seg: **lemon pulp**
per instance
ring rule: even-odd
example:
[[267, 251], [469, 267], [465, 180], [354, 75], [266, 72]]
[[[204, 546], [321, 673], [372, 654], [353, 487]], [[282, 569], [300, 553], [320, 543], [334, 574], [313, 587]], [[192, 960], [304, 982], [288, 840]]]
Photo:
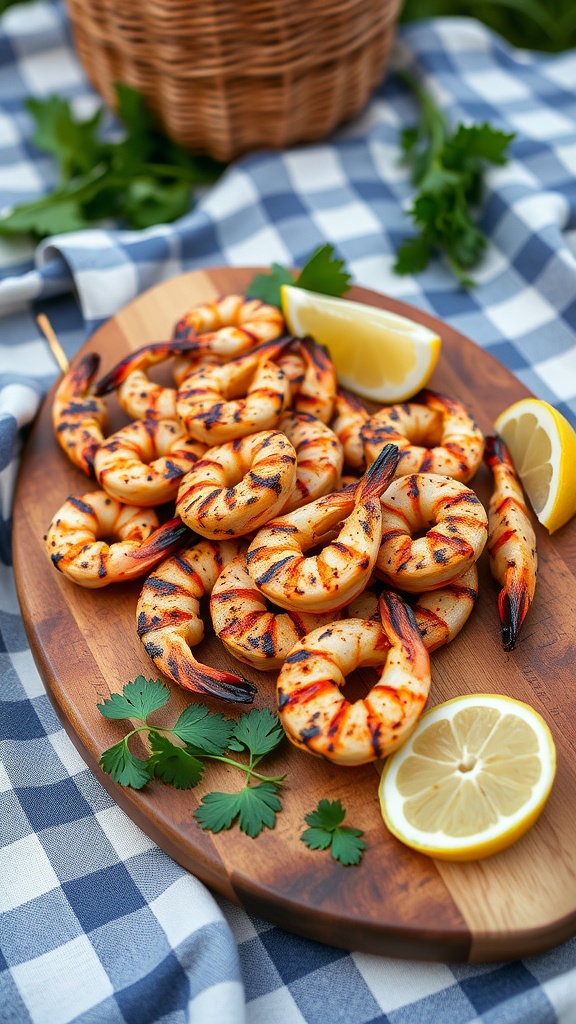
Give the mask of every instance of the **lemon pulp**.
[[509, 451], [516, 470], [538, 520], [552, 533], [566, 523], [576, 512], [576, 488], [573, 481], [574, 469], [576, 462], [576, 433], [570, 424], [559, 412], [546, 402], [533, 398], [527, 398], [513, 404], [501, 413], [494, 425], [497, 432], [503, 439]]
[[468, 860], [486, 856], [504, 848], [519, 838], [539, 816], [547, 799], [554, 777], [556, 761], [554, 744], [548, 726], [536, 711], [524, 703], [499, 695], [470, 695], [445, 702], [425, 714], [411, 738], [387, 761], [380, 784], [380, 798], [383, 817], [390, 831], [408, 845], [432, 856], [455, 860]]
[[282, 309], [289, 331], [300, 337], [309, 335], [328, 349], [341, 384], [359, 395], [378, 401], [391, 402], [407, 400], [428, 382], [438, 360], [441, 344], [439, 336], [421, 324], [383, 309], [344, 299], [314, 293], [285, 284], [282, 288]]

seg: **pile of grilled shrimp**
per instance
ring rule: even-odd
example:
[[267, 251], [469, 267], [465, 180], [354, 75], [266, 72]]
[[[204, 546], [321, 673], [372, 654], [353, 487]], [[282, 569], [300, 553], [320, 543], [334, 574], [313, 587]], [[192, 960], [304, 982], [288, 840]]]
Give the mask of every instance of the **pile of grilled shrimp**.
[[[492, 574], [501, 586], [498, 602], [504, 648], [512, 650], [534, 594], [537, 564], [535, 538], [519, 481], [502, 440], [484, 436], [462, 403], [426, 388], [408, 402], [369, 412], [357, 398], [339, 388], [329, 353], [312, 339], [289, 336], [278, 308], [238, 295], [226, 295], [213, 302], [195, 306], [176, 324], [171, 341], [145, 345], [96, 381], [101, 364], [97, 354], [81, 357], [61, 379], [53, 404], [54, 433], [65, 454], [100, 488], [66, 500], [54, 515], [44, 542], [54, 568], [75, 583], [92, 589], [146, 575], [137, 605], [136, 628], [145, 650], [160, 672], [184, 689], [227, 702], [252, 703], [257, 687], [245, 677], [199, 663], [191, 651], [205, 635], [199, 602], [207, 595], [214, 631], [235, 659], [260, 670], [277, 672], [278, 713], [289, 739], [297, 746], [342, 765], [359, 765], [388, 755], [412, 733], [431, 688], [430, 653], [455, 637], [471, 614], [478, 591], [477, 560], [487, 545]], [[378, 680], [365, 698], [350, 703], [342, 693], [345, 677], [360, 665], [378, 668]], [[493, 472], [494, 489], [488, 512], [468, 484], [484, 459]], [[130, 422], [108, 437], [106, 395], [114, 391]], [[171, 359], [175, 386], [161, 386], [147, 375], [152, 365]]]

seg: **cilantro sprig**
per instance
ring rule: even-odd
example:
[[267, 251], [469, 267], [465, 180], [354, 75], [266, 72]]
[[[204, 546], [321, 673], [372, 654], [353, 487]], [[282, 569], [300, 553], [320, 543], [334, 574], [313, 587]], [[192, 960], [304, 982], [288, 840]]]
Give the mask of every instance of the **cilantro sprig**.
[[515, 136], [496, 129], [488, 123], [465, 125], [461, 123], [452, 132], [444, 115], [427, 91], [408, 73], [403, 77], [418, 99], [420, 106], [420, 116], [417, 125], [403, 130], [400, 138], [403, 160], [411, 169], [411, 181], [417, 191], [408, 212], [419, 233], [400, 244], [394, 269], [400, 274], [415, 274], [425, 269], [436, 250], [443, 253], [456, 277], [465, 288], [474, 284], [468, 273], [479, 261], [487, 245], [487, 239], [474, 220], [473, 212], [481, 203], [485, 172], [488, 165], [504, 165], [507, 161], [506, 150]]
[[35, 123], [32, 140], [37, 147], [55, 158], [59, 171], [59, 181], [52, 191], [38, 199], [17, 205], [0, 219], [0, 234], [13, 235], [28, 233], [38, 237], [84, 229], [111, 217], [137, 230], [173, 220], [189, 211], [191, 203], [191, 192], [195, 187], [215, 181], [224, 166], [206, 157], [193, 157], [161, 134], [141, 95], [127, 85], [116, 84], [117, 114], [125, 129], [122, 138], [111, 140], [102, 136], [103, 107], [87, 120], [76, 119], [69, 101], [54, 95], [44, 100], [28, 99], [26, 106]]
[[347, 866], [359, 864], [363, 853], [366, 848], [366, 844], [362, 839], [363, 832], [356, 828], [342, 824], [346, 816], [346, 811], [339, 800], [331, 801], [321, 798], [316, 809], [305, 816], [305, 820], [309, 826], [300, 836], [302, 842], [312, 850], [325, 850], [330, 849], [332, 858]]
[[249, 298], [257, 298], [266, 303], [281, 307], [281, 285], [287, 284], [323, 294], [335, 296], [340, 296], [349, 290], [352, 278], [345, 268], [345, 261], [336, 257], [334, 247], [327, 243], [318, 248], [310, 257], [296, 276], [288, 269], [273, 261], [270, 273], [256, 273], [246, 293]]
[[[184, 709], [173, 726], [169, 728], [148, 724], [149, 716], [167, 704], [171, 690], [160, 680], [149, 680], [140, 675], [123, 687], [122, 693], [114, 693], [97, 708], [108, 719], [131, 719], [142, 722], [100, 755], [100, 767], [121, 785], [141, 789], [155, 777], [181, 790], [193, 788], [202, 780], [207, 760], [219, 761], [237, 769], [246, 776], [244, 786], [236, 793], [207, 792], [194, 815], [201, 828], [214, 832], [230, 828], [236, 820], [241, 830], [254, 839], [265, 828], [273, 828], [282, 805], [278, 794], [285, 775], [267, 776], [256, 770], [261, 760], [276, 748], [285, 735], [279, 720], [268, 708], [254, 709], [235, 720], [225, 718], [223, 714], [209, 711], [204, 705], [193, 703]], [[151, 754], [145, 758], [136, 756], [130, 749], [130, 740], [138, 734], [144, 734]], [[230, 758], [230, 752], [242, 754], [246, 760]]]

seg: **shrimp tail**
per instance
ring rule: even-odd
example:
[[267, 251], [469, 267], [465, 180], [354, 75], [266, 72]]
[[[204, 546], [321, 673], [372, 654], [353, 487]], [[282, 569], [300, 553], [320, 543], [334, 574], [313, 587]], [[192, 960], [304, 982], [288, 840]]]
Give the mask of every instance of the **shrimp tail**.
[[[185, 656], [179, 657], [178, 652], [174, 649], [166, 659], [167, 674], [181, 687], [186, 690], [232, 703], [251, 704], [257, 691], [256, 686], [244, 677], [225, 671], [215, 669], [209, 666], [199, 664], [188, 651]], [[153, 654], [154, 641], [143, 643], [147, 653], [156, 661]]]
[[226, 671], [216, 669], [196, 661], [181, 637], [173, 636], [168, 639], [155, 636], [146, 637], [142, 635], [144, 624], [140, 623], [140, 633], [144, 648], [159, 670], [169, 677], [182, 688], [188, 691], [230, 702], [249, 704], [253, 702], [257, 689], [253, 683], [245, 678]]
[[501, 587], [497, 600], [503, 648], [508, 652], [515, 648], [520, 630], [533, 600], [536, 586], [537, 569], [536, 538], [529, 517], [521, 485], [516, 473], [510, 454], [502, 438], [497, 435], [486, 437], [484, 460], [494, 475], [494, 489], [489, 508], [489, 528], [488, 547], [491, 573]]
[[495, 466], [505, 465], [512, 469], [514, 468], [507, 448], [502, 438], [497, 435], [490, 435], [485, 438], [484, 460], [487, 466], [493, 470]]
[[144, 571], [154, 566], [162, 556], [168, 555], [180, 546], [185, 535], [190, 533], [188, 528], [179, 517], [174, 517], [159, 527], [130, 555], [131, 567], [127, 567], [122, 574], [123, 580], [142, 575]]
[[136, 370], [146, 368], [164, 360], [173, 355], [192, 351], [197, 347], [194, 342], [190, 342], [182, 339], [169, 342], [155, 342], [144, 346], [134, 352], [130, 353], [96, 383], [94, 393], [98, 396], [102, 396], [115, 390], [122, 385], [130, 373]]
[[391, 482], [400, 459], [400, 452], [397, 446], [393, 444], [386, 444], [381, 451], [360, 482], [356, 493], [357, 499], [361, 495], [363, 500], [373, 497], [380, 497], [386, 490]]
[[404, 649], [408, 663], [413, 669], [417, 667], [418, 671], [424, 673], [429, 672], [429, 656], [423, 642], [415, 616], [410, 606], [395, 591], [385, 590], [381, 593], [379, 600], [379, 610], [383, 629], [390, 644], [401, 643]]
[[84, 393], [91, 385], [98, 371], [100, 364], [100, 355], [94, 352], [87, 354], [79, 360], [77, 364], [70, 369], [68, 377], [69, 384], [74, 394]]
[[[235, 357], [231, 362], [240, 365], [244, 362], [250, 365], [259, 360], [276, 360], [295, 340], [294, 336], [288, 334], [284, 334], [279, 337], [262, 341], [246, 352]], [[198, 349], [202, 349], [201, 338], [200, 343], [197, 345]]]
[[[55, 425], [55, 429], [58, 440], [78, 467], [89, 477], [93, 475], [94, 455], [101, 442], [100, 438], [94, 435], [93, 424], [91, 429], [86, 429], [77, 423], [78, 417], [83, 412], [87, 418], [99, 416], [98, 402], [90, 396], [91, 386], [98, 372], [100, 364], [100, 355], [94, 352], [85, 355], [69, 370], [60, 383], [57, 393], [62, 402], [59, 419]], [[73, 435], [73, 443], [61, 440], [68, 434]]]
[[503, 648], [508, 652], [515, 648], [519, 632], [531, 604], [530, 587], [525, 571], [521, 570], [517, 571], [515, 567], [510, 567], [506, 574], [505, 584], [498, 596], [498, 609], [501, 625], [501, 633]]

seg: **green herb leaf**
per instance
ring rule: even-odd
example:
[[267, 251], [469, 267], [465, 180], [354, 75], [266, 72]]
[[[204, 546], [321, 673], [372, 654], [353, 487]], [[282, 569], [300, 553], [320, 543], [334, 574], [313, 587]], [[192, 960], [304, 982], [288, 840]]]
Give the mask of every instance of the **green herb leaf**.
[[[205, 768], [204, 759], [215, 759], [243, 773], [247, 783], [239, 793], [208, 792], [194, 816], [201, 827], [216, 832], [229, 828], [237, 820], [240, 829], [254, 839], [265, 827], [274, 828], [276, 814], [282, 809], [278, 791], [285, 776], [266, 776], [255, 770], [264, 755], [272, 751], [285, 736], [277, 715], [266, 708], [253, 710], [234, 721], [197, 703], [190, 704], [182, 712], [172, 728], [158, 728], [146, 723], [147, 716], [165, 704], [171, 691], [159, 680], [153, 681], [138, 675], [136, 680], [125, 685], [122, 694], [114, 694], [98, 707], [103, 716], [111, 719], [136, 718], [144, 723], [102, 754], [101, 766], [116, 782], [139, 789], [154, 777], [181, 790], [193, 788], [202, 779]], [[146, 733], [152, 755], [146, 761], [133, 756], [127, 746], [131, 736], [142, 731]], [[244, 763], [227, 755], [228, 750], [248, 752], [250, 756]]]
[[85, 121], [75, 119], [70, 103], [61, 97], [50, 96], [45, 100], [29, 100], [28, 107], [35, 121], [34, 143], [57, 160], [60, 171], [60, 183], [51, 193], [38, 199], [15, 206], [0, 222], [0, 234], [11, 235], [29, 233], [40, 237], [84, 228], [104, 219], [112, 218], [135, 228], [145, 228], [157, 223], [169, 222], [189, 211], [192, 198], [191, 190], [197, 185], [215, 181], [225, 165], [206, 157], [194, 157], [162, 135], [140, 94], [126, 85], [116, 84], [118, 114], [126, 129], [122, 138], [110, 142], [99, 135], [102, 109]]
[[357, 865], [360, 861], [367, 844], [361, 839], [362, 831], [351, 827], [343, 826], [334, 831], [332, 838], [332, 842], [331, 853], [333, 858], [346, 866]]
[[232, 826], [237, 818], [240, 830], [252, 838], [256, 838], [265, 826], [271, 829], [275, 826], [276, 814], [282, 809], [276, 785], [270, 782], [263, 782], [255, 786], [246, 786], [236, 794], [229, 794], [221, 792], [212, 792], [205, 795], [194, 816], [201, 828], [217, 833]]
[[501, 165], [507, 161], [506, 150], [515, 136], [498, 130], [487, 123], [468, 126], [460, 124], [451, 132], [444, 116], [430, 95], [408, 74], [404, 78], [419, 100], [421, 109], [418, 125], [401, 133], [400, 142], [403, 159], [411, 168], [411, 180], [417, 190], [409, 213], [420, 234], [404, 241], [398, 249], [394, 270], [399, 274], [418, 273], [425, 269], [434, 251], [442, 252], [459, 281], [467, 287], [473, 284], [466, 271], [476, 265], [487, 245], [487, 240], [473, 220], [472, 209], [481, 203], [484, 174], [488, 164]]
[[345, 261], [335, 258], [335, 249], [329, 244], [325, 244], [316, 250], [304, 265], [296, 279], [290, 270], [274, 262], [270, 273], [257, 273], [248, 287], [246, 293], [249, 298], [257, 298], [264, 302], [281, 307], [281, 285], [287, 284], [324, 294], [338, 296], [343, 294], [350, 288], [351, 276], [345, 269]]
[[246, 297], [260, 299], [262, 302], [280, 307], [281, 305], [281, 286], [284, 284], [294, 284], [294, 279], [292, 273], [284, 267], [277, 263], [272, 263], [270, 273], [257, 273], [246, 290]]
[[105, 718], [112, 719], [134, 718], [145, 722], [148, 715], [164, 706], [170, 697], [170, 689], [159, 679], [155, 680], [147, 679], [140, 675], [132, 682], [128, 682], [123, 688], [122, 694], [114, 693], [109, 699], [105, 699], [103, 704], [98, 704], [97, 708]]
[[135, 789], [140, 789], [149, 782], [152, 776], [149, 767], [148, 762], [134, 756], [129, 749], [126, 737], [103, 752], [99, 762], [104, 772], [109, 773], [113, 780], [123, 786], [129, 786]]
[[325, 244], [315, 251], [303, 267], [295, 282], [297, 287], [327, 295], [340, 296], [350, 289], [351, 276], [345, 269], [345, 261], [336, 258], [334, 248], [329, 244]]
[[55, 157], [59, 165], [62, 182], [68, 182], [74, 175], [87, 173], [98, 163], [102, 156], [102, 146], [96, 134], [104, 110], [100, 109], [90, 118], [82, 122], [75, 120], [69, 102], [58, 96], [50, 96], [46, 100], [28, 99], [25, 104], [35, 121], [35, 131], [32, 140], [39, 148]]
[[195, 750], [215, 755], [222, 754], [227, 749], [235, 727], [234, 721], [226, 718], [220, 713], [213, 713], [201, 704], [193, 703], [184, 709], [173, 728], [171, 732]]
[[312, 850], [318, 849], [325, 850], [330, 848], [332, 857], [346, 866], [357, 865], [360, 861], [366, 846], [361, 838], [363, 834], [361, 830], [349, 826], [341, 825], [345, 818], [346, 813], [340, 801], [330, 801], [323, 799], [318, 802], [317, 809], [306, 815], [305, 820], [310, 827], [303, 832], [299, 838]]
[[246, 748], [253, 757], [260, 757], [272, 751], [278, 745], [285, 735], [284, 731], [277, 715], [272, 714], [269, 708], [265, 707], [261, 709], [253, 709], [248, 713], [243, 714], [234, 725], [232, 735], [228, 745], [230, 750], [240, 751]]
[[54, 193], [50, 202], [43, 200], [32, 203], [15, 206], [5, 217], [0, 220], [0, 235], [13, 235], [32, 234], [40, 237], [80, 230], [90, 226], [90, 221], [84, 215], [80, 204], [73, 198], [69, 198], [60, 194]]
[[311, 849], [327, 849], [332, 845], [333, 835], [332, 831], [327, 831], [321, 828], [310, 827], [301, 834], [301, 840]]
[[168, 223], [185, 214], [190, 209], [190, 188], [188, 184], [179, 182], [173, 183], [161, 183], [152, 178], [135, 178], [128, 183], [124, 197], [124, 213], [136, 229], [144, 229], [159, 223]]
[[311, 812], [305, 816], [305, 820], [309, 826], [331, 831], [340, 825], [345, 819], [346, 813], [340, 801], [336, 800], [331, 802], [326, 799], [321, 799], [318, 804], [316, 810]]
[[152, 752], [148, 765], [151, 773], [167, 784], [171, 784], [177, 789], [189, 789], [197, 785], [201, 778], [204, 770], [204, 764], [186, 749], [175, 745], [163, 734], [151, 729], [149, 733], [149, 740]]

